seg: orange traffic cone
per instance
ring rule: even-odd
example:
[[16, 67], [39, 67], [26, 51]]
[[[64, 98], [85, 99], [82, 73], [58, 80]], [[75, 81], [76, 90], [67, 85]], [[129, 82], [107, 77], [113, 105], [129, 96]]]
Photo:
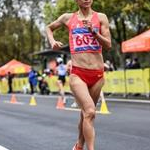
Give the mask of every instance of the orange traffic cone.
[[12, 94], [11, 98], [10, 103], [14, 103], [12, 104], [17, 103], [17, 100], [15, 94]]
[[61, 96], [59, 96], [57, 102], [56, 108], [59, 109], [64, 109], [65, 108], [63, 100]]

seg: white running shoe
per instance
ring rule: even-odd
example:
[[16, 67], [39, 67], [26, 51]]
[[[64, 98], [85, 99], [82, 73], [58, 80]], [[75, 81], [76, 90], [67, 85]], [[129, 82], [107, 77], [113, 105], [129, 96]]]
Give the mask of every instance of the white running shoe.
[[71, 105], [72, 108], [77, 108], [78, 106], [79, 105], [75, 102], [74, 101]]

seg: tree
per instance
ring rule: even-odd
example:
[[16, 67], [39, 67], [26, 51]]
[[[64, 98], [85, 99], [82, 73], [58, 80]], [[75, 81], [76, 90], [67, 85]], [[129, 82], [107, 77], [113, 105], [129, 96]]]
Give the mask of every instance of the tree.
[[[31, 62], [31, 58], [28, 56], [32, 53], [32, 49], [30, 49], [31, 45], [30, 47], [30, 24], [31, 22], [24, 19], [14, 18], [5, 18], [5, 20], [1, 21], [0, 24], [0, 60], [1, 64], [6, 62], [14, 58], [25, 62]], [[37, 27], [35, 25], [34, 28], [34, 43], [37, 43], [33, 46], [35, 50], [39, 50], [41, 45], [41, 38], [40, 33]]]
[[[44, 11], [46, 17], [45, 17], [47, 21], [46, 20], [46, 24], [50, 23], [51, 22], [56, 19], [56, 18], [64, 13], [71, 12], [77, 10], [77, 6], [75, 4], [74, 0], [58, 0], [55, 7], [52, 7], [51, 3], [49, 2], [50, 3], [46, 3]], [[60, 29], [55, 32], [54, 31], [54, 36], [64, 44], [68, 44], [68, 32], [65, 27], [61, 27]]]
[[14, 58], [18, 59], [22, 61], [28, 62], [28, 63], [32, 61], [32, 58], [28, 56], [30, 54], [41, 49], [41, 34], [36, 24], [36, 21], [41, 18], [40, 17], [41, 9], [39, 3], [41, 2], [38, 0], [33, 1], [13, 0], [1, 0], [0, 7], [0, 32], [1, 30], [0, 38], [0, 64], [2, 64], [11, 59]]

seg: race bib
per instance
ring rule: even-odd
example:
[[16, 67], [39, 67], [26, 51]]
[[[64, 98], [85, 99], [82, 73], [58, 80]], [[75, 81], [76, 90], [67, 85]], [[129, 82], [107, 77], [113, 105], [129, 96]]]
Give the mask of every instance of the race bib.
[[[74, 48], [75, 51], [77, 52], [81, 51], [80, 52], [84, 51], [82, 52], [87, 51], [97, 51], [101, 49], [101, 46], [97, 40], [97, 39], [94, 38], [92, 34], [92, 33], [89, 32], [87, 28], [83, 27], [84, 28], [79, 28], [73, 29], [72, 34], [72, 36]], [[98, 28], [94, 28], [94, 29], [96, 32]]]

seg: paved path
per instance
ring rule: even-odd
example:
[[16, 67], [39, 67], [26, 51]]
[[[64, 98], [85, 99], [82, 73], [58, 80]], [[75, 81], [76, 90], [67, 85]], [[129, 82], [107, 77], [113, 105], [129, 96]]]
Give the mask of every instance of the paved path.
[[[29, 104], [31, 96], [16, 95], [17, 100], [17, 104], [10, 103], [11, 95], [0, 95], [0, 145], [10, 150], [71, 150], [73, 145], [76, 140], [77, 134], [77, 123], [79, 115], [79, 111], [63, 110], [56, 109], [57, 98], [49, 96], [35, 96], [37, 104], [36, 106], [30, 106]], [[150, 103], [128, 103], [124, 102], [120, 103], [107, 101], [107, 105], [111, 114], [107, 115], [98, 114], [95, 121], [96, 135], [95, 150], [150, 150]], [[72, 102], [73, 98], [70, 98], [67, 103], [68, 108]], [[98, 109], [101, 107], [99, 105]]]

